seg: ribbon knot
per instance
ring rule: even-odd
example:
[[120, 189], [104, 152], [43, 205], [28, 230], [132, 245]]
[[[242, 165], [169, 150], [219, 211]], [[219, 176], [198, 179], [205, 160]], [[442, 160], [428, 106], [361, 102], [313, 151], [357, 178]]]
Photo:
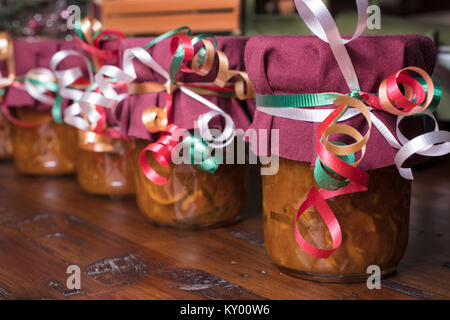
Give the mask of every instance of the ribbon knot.
[[[124, 51], [123, 58], [123, 70], [113, 66], [103, 66], [96, 75], [96, 81], [102, 94], [92, 93], [84, 97], [86, 101], [105, 100], [115, 108], [127, 95], [148, 93], [167, 92], [167, 100], [164, 108], [152, 106], [145, 110], [141, 116], [145, 128], [151, 133], [163, 132], [161, 138], [141, 152], [140, 158], [141, 167], [146, 177], [155, 183], [162, 184], [167, 183], [167, 178], [161, 177], [146, 163], [146, 152], [151, 150], [161, 164], [166, 164], [169, 160], [168, 151], [173, 149], [173, 139], [169, 139], [174, 128], [171, 124], [171, 113], [173, 102], [173, 94], [178, 90], [212, 110], [201, 115], [198, 119], [198, 125], [202, 139], [211, 148], [222, 148], [230, 144], [235, 137], [234, 122], [230, 116], [219, 107], [201, 95], [210, 95], [241, 98], [246, 99], [253, 97], [254, 93], [246, 73], [229, 69], [228, 59], [224, 53], [216, 49], [216, 41], [212, 42], [205, 38], [213, 36], [204, 34], [190, 38], [191, 32], [189, 28], [183, 27], [168, 32], [154, 39], [143, 47], [131, 48]], [[167, 71], [153, 59], [152, 55], [146, 50], [163, 40], [171, 38], [170, 47], [172, 58], [169, 71]], [[210, 73], [214, 64], [216, 53], [219, 61], [219, 71], [213, 83], [185, 83], [176, 80], [180, 72], [193, 73], [204, 76]], [[131, 83], [138, 78], [133, 63], [136, 59], [164, 78], [164, 83], [155, 82]], [[209, 121], [216, 116], [221, 116], [225, 121], [224, 129], [217, 138], [212, 134], [209, 127]], [[128, 87], [128, 94], [118, 94], [108, 79], [112, 78], [125, 83]], [[203, 43], [199, 50], [195, 52], [194, 46], [199, 42]], [[231, 81], [235, 81], [234, 86], [234, 91], [230, 90]], [[212, 164], [206, 169], [212, 173]], [[193, 143], [201, 149], [204, 145]], [[190, 140], [199, 142], [195, 137]]]
[[358, 90], [354, 90], [348, 95], [351, 97], [356, 98], [360, 97], [360, 91]]
[[178, 88], [179, 90], [179, 85], [177, 83], [173, 83], [169, 80], [168, 80], [165, 85], [166, 87], [166, 92], [169, 94], [173, 94]]

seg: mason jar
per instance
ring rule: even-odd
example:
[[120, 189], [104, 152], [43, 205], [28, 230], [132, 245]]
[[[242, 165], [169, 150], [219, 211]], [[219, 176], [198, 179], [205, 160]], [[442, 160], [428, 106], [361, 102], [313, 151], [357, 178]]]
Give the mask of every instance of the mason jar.
[[[369, 275], [366, 270], [373, 265], [380, 267], [381, 276], [386, 276], [395, 270], [406, 250], [408, 239], [410, 200], [410, 182], [402, 178], [393, 166], [369, 171], [370, 181], [368, 191], [341, 196], [327, 200], [339, 223], [342, 231], [342, 245], [328, 257], [324, 259], [313, 257], [300, 248], [294, 236], [295, 219], [298, 209], [312, 186], [319, 188], [314, 182], [314, 168], [308, 163], [280, 158], [279, 169], [277, 175], [262, 176], [263, 194], [263, 223], [265, 247], [273, 262], [285, 272], [298, 277], [327, 282], [354, 282], [365, 281]], [[332, 249], [332, 239], [325, 224], [315, 209], [312, 207], [305, 211], [298, 221], [298, 228], [303, 237], [311, 244], [322, 249]]]
[[25, 174], [40, 175], [61, 175], [74, 173], [75, 169], [75, 162], [77, 150], [77, 139], [76, 130], [69, 126], [58, 124], [51, 119], [50, 112], [38, 111], [28, 108], [13, 108], [13, 115], [19, 120], [32, 123], [40, 123], [40, 126], [28, 128], [15, 125], [12, 125], [12, 133], [13, 157], [15, 166], [18, 171]]
[[147, 156], [147, 160], [152, 168], [160, 175], [168, 178], [167, 184], [161, 185], [155, 184], [146, 178], [139, 165], [139, 154], [149, 143], [143, 140], [134, 141], [133, 153], [135, 173], [137, 203], [140, 210], [150, 221], [158, 225], [185, 228], [204, 228], [228, 225], [240, 220], [240, 214], [245, 204], [246, 198], [245, 175], [245, 165], [221, 165], [214, 174], [197, 169], [194, 165], [188, 164], [170, 165], [166, 168], [159, 165], [150, 151]]

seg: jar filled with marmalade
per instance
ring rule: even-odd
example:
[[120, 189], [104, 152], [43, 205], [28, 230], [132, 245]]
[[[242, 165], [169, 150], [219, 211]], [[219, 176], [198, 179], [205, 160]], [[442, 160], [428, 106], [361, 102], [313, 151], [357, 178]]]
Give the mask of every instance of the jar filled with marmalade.
[[[398, 169], [400, 153], [392, 141], [400, 138], [399, 131], [410, 140], [423, 133], [421, 118], [404, 119], [400, 124], [396, 111], [388, 110], [389, 103], [402, 110], [417, 108], [422, 88], [417, 73], [430, 85], [432, 81], [424, 73], [431, 74], [435, 65], [433, 41], [425, 36], [415, 35], [362, 35], [344, 46], [355, 74], [343, 72], [341, 63], [337, 63], [334, 50], [320, 38], [308, 36], [260, 36], [252, 37], [247, 44], [245, 55], [246, 68], [256, 92], [257, 109], [250, 129], [268, 137], [251, 146], [259, 156], [273, 156], [270, 167], [278, 165], [275, 174], [262, 176], [263, 202], [263, 223], [265, 247], [274, 264], [290, 275], [323, 282], [365, 282], [378, 267], [383, 278], [395, 271], [407, 248], [409, 222], [411, 182], [401, 176]], [[413, 156], [403, 168], [424, 159]], [[395, 100], [391, 95], [395, 80], [398, 84]], [[386, 85], [390, 87], [389, 97], [384, 96]], [[430, 94], [423, 106], [432, 101]]]
[[13, 158], [16, 169], [21, 173], [35, 175], [61, 175], [74, 173], [75, 169], [75, 162], [77, 150], [77, 139], [76, 130], [69, 126], [58, 124], [52, 120], [50, 113], [47, 111], [39, 111], [28, 108], [15, 108], [12, 111], [15, 118], [23, 122], [39, 124], [32, 127], [24, 127], [13, 124], [12, 129]]
[[[383, 277], [395, 271], [407, 247], [408, 237], [410, 202], [410, 181], [403, 179], [398, 173], [396, 167], [388, 167], [369, 171], [370, 175], [369, 191], [340, 196], [328, 201], [342, 229], [342, 245], [327, 258], [317, 258], [308, 254], [299, 247], [294, 236], [295, 220], [298, 209], [312, 186], [318, 188], [314, 180], [314, 168], [308, 163], [289, 160], [280, 157], [279, 170], [276, 175], [263, 176], [263, 221], [265, 246], [268, 253], [275, 264], [291, 275], [322, 281], [345, 282], [362, 281], [368, 277], [367, 268], [372, 265], [379, 266]], [[332, 239], [327, 227], [313, 206], [301, 216], [297, 223], [302, 236], [311, 244], [322, 249], [332, 249]]]
[[245, 204], [246, 197], [245, 180], [245, 167], [241, 165], [222, 165], [214, 174], [200, 170], [191, 164], [181, 164], [177, 165], [171, 164], [167, 167], [159, 165], [150, 152], [147, 156], [147, 160], [152, 168], [160, 175], [169, 179], [165, 185], [159, 185], [147, 179], [140, 168], [138, 159], [141, 152], [149, 143], [144, 140], [135, 140], [133, 150], [136, 187], [136, 197], [138, 206], [142, 213], [152, 222], [159, 225], [183, 228], [204, 228], [228, 225], [240, 220], [240, 214]]

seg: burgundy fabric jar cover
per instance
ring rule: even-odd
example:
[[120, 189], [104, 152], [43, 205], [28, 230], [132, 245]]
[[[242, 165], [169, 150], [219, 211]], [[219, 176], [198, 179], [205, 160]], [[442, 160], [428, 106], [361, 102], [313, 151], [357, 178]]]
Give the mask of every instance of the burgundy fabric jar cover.
[[[158, 140], [159, 134], [150, 134], [145, 128], [141, 119], [143, 111], [153, 106], [164, 107], [166, 103], [166, 92], [160, 92], [128, 96], [117, 108], [116, 115], [120, 120], [122, 134], [132, 138], [136, 138], [154, 141]], [[172, 110], [173, 123], [179, 127], [190, 130], [194, 128], [194, 124], [200, 115], [212, 110], [178, 90], [174, 94], [174, 100]], [[203, 96], [207, 99], [218, 106], [233, 118], [236, 128], [248, 129], [255, 109], [255, 103], [254, 99], [241, 101], [237, 99], [211, 96]], [[217, 48], [225, 53], [229, 60], [229, 69], [244, 71], [244, 52], [248, 38], [242, 37], [224, 37], [217, 37]], [[171, 61], [170, 48], [170, 39], [166, 39], [147, 49], [152, 56], [165, 70], [169, 70]], [[137, 76], [135, 83], [154, 81], [164, 84], [167, 80], [137, 60], [133, 63]], [[208, 76], [202, 76], [181, 72], [176, 81], [188, 82], [211, 82], [216, 78], [219, 60], [215, 59], [215, 65]], [[122, 59], [125, 49], [143, 46], [150, 42], [153, 38], [129, 38], [121, 41], [120, 55]], [[222, 120], [214, 118], [210, 123], [211, 128], [222, 129]]]
[[[90, 58], [76, 41], [54, 40], [33, 41], [19, 40], [14, 40], [14, 55], [16, 71], [16, 78], [24, 76], [31, 70], [37, 68], [41, 68], [50, 69], [50, 61], [54, 54], [62, 50], [73, 50], [83, 54]], [[44, 111], [50, 110], [52, 106], [35, 100], [32, 96], [30, 96], [24, 88], [18, 88], [9, 86], [5, 99], [6, 105], [11, 108], [18, 107], [29, 107], [35, 110]], [[85, 77], [88, 77], [87, 67], [83, 59], [79, 57], [71, 56], [62, 61], [58, 66], [58, 70], [66, 70], [71, 68], [78, 67], [83, 71]], [[119, 40], [102, 41], [102, 49], [118, 50]], [[114, 60], [106, 61], [106, 64], [118, 65], [118, 57]], [[63, 104], [63, 108], [71, 102], [64, 99]]]
[[[257, 36], [250, 39], [246, 47], [245, 56], [246, 67], [252, 84], [257, 94], [297, 94], [335, 92], [347, 94], [349, 90], [329, 45], [315, 36]], [[434, 44], [428, 37], [417, 35], [382, 36], [378, 35], [364, 35], [346, 45], [355, 69], [362, 92], [377, 93], [379, 86], [385, 78], [405, 67], [412, 66], [421, 68], [431, 75], [434, 68], [436, 57]], [[317, 156], [315, 144], [318, 123], [299, 121], [272, 116], [256, 110], [251, 129], [280, 129], [279, 157], [314, 164]], [[365, 157], [358, 168], [368, 170], [393, 165], [396, 151], [385, 139], [375, 127], [373, 126]], [[389, 129], [394, 135], [397, 117], [380, 110], [372, 111]], [[359, 115], [343, 122], [354, 127], [364, 134], [368, 128], [363, 115]], [[316, 109], [328, 109], [334, 106], [323, 106]], [[252, 148], [256, 153], [256, 146], [252, 144]], [[267, 143], [270, 144], [270, 136]]]

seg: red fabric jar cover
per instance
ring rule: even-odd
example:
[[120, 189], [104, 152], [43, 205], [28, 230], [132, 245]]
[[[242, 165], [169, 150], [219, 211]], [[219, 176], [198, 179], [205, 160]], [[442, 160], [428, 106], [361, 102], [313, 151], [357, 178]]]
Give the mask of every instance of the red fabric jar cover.
[[[335, 92], [348, 94], [348, 88], [329, 45], [315, 36], [257, 36], [250, 39], [246, 47], [245, 56], [246, 67], [252, 84], [257, 94], [293, 94]], [[377, 93], [380, 83], [390, 75], [405, 67], [414, 66], [424, 69], [430, 75], [434, 68], [436, 56], [434, 44], [431, 39], [420, 35], [398, 35], [392, 36], [364, 35], [346, 45], [358, 77], [362, 92]], [[293, 160], [315, 163], [317, 155], [315, 147], [316, 130], [319, 123], [305, 122], [275, 117], [256, 110], [251, 129], [280, 129], [279, 156]], [[366, 155], [358, 168], [366, 170], [389, 166], [394, 164], [395, 151], [375, 127], [368, 142]], [[380, 118], [395, 136], [396, 116], [377, 110], [372, 111]], [[365, 121], [362, 114], [342, 122], [350, 125], [365, 133]], [[316, 107], [328, 109], [334, 106]], [[256, 153], [256, 145], [251, 146]]]

